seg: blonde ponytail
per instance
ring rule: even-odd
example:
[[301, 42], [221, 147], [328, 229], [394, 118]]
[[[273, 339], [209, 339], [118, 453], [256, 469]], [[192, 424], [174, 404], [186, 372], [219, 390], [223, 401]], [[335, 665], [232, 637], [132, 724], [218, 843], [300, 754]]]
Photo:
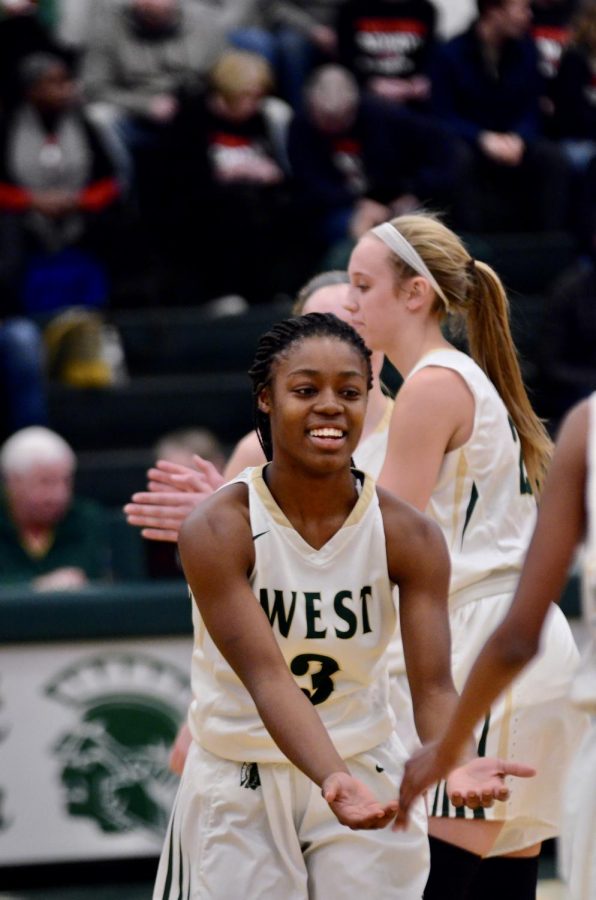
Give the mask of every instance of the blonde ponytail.
[[[471, 356], [483, 370], [494, 385], [506, 407], [520, 439], [523, 460], [532, 490], [538, 497], [552, 453], [552, 443], [544, 425], [532, 408], [523, 382], [517, 353], [511, 333], [509, 318], [509, 305], [503, 285], [497, 273], [487, 264], [473, 259], [457, 235], [447, 227], [434, 214], [425, 213], [400, 216], [390, 222], [416, 250], [440, 286], [447, 300], [450, 313], [457, 314], [464, 324]], [[400, 258], [392, 254], [392, 259], [399, 277], [415, 274]], [[445, 303], [438, 299], [433, 312], [442, 317], [446, 316]]]
[[470, 354], [485, 372], [497, 390], [507, 408], [520, 439], [525, 468], [534, 493], [538, 496], [545, 477], [552, 452], [552, 443], [544, 425], [532, 408], [523, 382], [517, 353], [510, 330], [509, 305], [502, 283], [498, 276], [490, 266], [480, 261], [475, 261], [473, 276], [476, 282], [476, 290], [466, 310], [466, 324]]

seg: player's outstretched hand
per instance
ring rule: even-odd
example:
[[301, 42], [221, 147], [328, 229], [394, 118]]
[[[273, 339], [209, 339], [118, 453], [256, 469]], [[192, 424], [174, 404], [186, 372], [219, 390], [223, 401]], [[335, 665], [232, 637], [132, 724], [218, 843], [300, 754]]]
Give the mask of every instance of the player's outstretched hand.
[[337, 772], [327, 777], [322, 786], [322, 795], [341, 824], [345, 825], [353, 830], [362, 829], [377, 829], [386, 827], [395, 817], [397, 810], [397, 800], [385, 805], [381, 804], [368, 787], [349, 774], [342, 772]]
[[158, 460], [155, 466], [148, 470], [148, 486], [150, 491], [179, 491], [195, 493], [201, 493], [208, 496], [225, 483], [224, 477], [212, 463], [195, 454], [192, 467], [164, 460]]
[[523, 764], [490, 757], [476, 757], [465, 764], [451, 771], [447, 779], [447, 791], [453, 805], [457, 807], [467, 806], [472, 809], [492, 806], [495, 800], [503, 801], [508, 799], [510, 792], [504, 781], [507, 775], [519, 777], [533, 777], [536, 773], [535, 769]]
[[176, 492], [152, 492], [148, 491], [133, 494], [131, 501], [123, 507], [129, 525], [141, 527], [143, 537], [151, 540], [177, 542], [181, 525], [189, 514], [206, 496], [202, 493]]
[[536, 774], [534, 769], [522, 764], [489, 757], [475, 757], [465, 764], [455, 768], [450, 760], [442, 754], [439, 742], [435, 741], [425, 745], [413, 754], [406, 764], [399, 794], [399, 810], [394, 824], [395, 829], [406, 827], [410, 808], [414, 800], [422, 793], [447, 775], [447, 790], [451, 800], [455, 806], [468, 806], [473, 809], [482, 806], [491, 806], [496, 799], [505, 800], [509, 795], [509, 791], [504, 782], [505, 776], [530, 777]]
[[224, 483], [224, 479], [213, 464], [196, 455], [193, 458], [196, 469], [164, 460], [159, 460], [154, 467], [148, 470], [148, 491], [134, 493], [130, 502], [123, 507], [128, 524], [142, 528], [142, 535], [149, 540], [177, 542], [180, 528], [182, 523], [193, 509]]

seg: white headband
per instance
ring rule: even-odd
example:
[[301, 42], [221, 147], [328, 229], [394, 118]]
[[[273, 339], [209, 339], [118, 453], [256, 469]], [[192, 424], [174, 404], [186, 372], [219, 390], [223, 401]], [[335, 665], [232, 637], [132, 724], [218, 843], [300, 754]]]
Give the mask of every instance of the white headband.
[[427, 279], [444, 304], [446, 311], [450, 309], [449, 301], [439, 284], [417, 251], [401, 233], [390, 222], [385, 222], [371, 229], [373, 234], [379, 238], [401, 259], [415, 271]]

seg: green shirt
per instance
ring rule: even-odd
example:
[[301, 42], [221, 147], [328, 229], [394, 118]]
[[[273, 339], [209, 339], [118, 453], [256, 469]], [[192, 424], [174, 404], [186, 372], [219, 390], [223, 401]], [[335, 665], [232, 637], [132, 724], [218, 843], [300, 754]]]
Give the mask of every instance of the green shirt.
[[100, 506], [89, 500], [74, 500], [64, 518], [55, 528], [53, 541], [44, 555], [38, 556], [30, 555], [21, 542], [17, 531], [9, 513], [5, 497], [0, 494], [0, 587], [12, 583], [29, 581], [61, 567], [77, 567], [83, 570], [89, 579], [99, 579], [109, 574], [110, 562], [110, 548], [106, 514]]

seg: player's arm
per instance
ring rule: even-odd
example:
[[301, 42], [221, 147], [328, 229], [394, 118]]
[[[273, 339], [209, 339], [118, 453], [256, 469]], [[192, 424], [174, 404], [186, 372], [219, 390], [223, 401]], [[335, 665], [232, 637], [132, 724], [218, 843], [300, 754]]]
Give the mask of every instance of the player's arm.
[[318, 785], [340, 821], [352, 827], [383, 827], [394, 816], [395, 804], [383, 807], [366, 788], [350, 776], [348, 768], [337, 752], [317, 712], [293, 679], [278, 645], [268, 619], [252, 591], [248, 577], [254, 563], [254, 552], [246, 502], [246, 487], [239, 483], [223, 489], [218, 495], [208, 499], [188, 517], [181, 528], [179, 546], [184, 571], [205, 625], [217, 647], [248, 690], [267, 730], [286, 757]]
[[445, 452], [464, 443], [471, 433], [474, 415], [474, 400], [463, 379], [454, 371], [441, 367], [427, 367], [418, 372], [401, 387], [396, 399], [389, 430], [387, 452], [378, 484], [421, 510], [425, 510], [434, 489]]
[[[450, 655], [450, 634], [447, 602], [450, 568], [447, 546], [439, 527], [427, 517], [408, 505], [392, 497], [381, 494], [386, 536], [389, 575], [399, 586], [400, 621], [406, 668], [411, 689], [416, 727], [422, 742], [436, 741], [444, 732], [458, 701], [451, 674]], [[528, 767], [488, 757], [477, 757], [470, 730], [458, 745], [458, 752], [447, 767], [445, 774], [449, 773], [447, 788], [451, 801], [457, 806], [490, 807], [495, 799], [504, 800], [510, 795], [504, 783], [505, 775], [531, 776], [535, 772]], [[405, 826], [409, 805], [402, 808], [400, 795], [400, 810], [395, 827]]]
[[389, 577], [399, 586], [399, 616], [406, 668], [412, 697], [415, 723], [421, 741], [428, 741], [441, 735], [458, 698], [452, 678], [450, 659], [451, 644], [447, 602], [450, 572], [449, 554], [442, 534], [436, 523], [413, 507], [379, 489], [379, 494], [385, 529]]
[[565, 584], [574, 552], [584, 533], [586, 516], [585, 504], [586, 458], [588, 408], [585, 402], [571, 412], [562, 427], [542, 496], [537, 523], [513, 602], [506, 617], [486, 643], [469, 675], [445, 734], [437, 744], [422, 748], [408, 764], [400, 795], [400, 805], [406, 810], [414, 797], [448, 771], [457, 759], [463, 743], [494, 701], [538, 651], [542, 626], [552, 602], [559, 599]]

